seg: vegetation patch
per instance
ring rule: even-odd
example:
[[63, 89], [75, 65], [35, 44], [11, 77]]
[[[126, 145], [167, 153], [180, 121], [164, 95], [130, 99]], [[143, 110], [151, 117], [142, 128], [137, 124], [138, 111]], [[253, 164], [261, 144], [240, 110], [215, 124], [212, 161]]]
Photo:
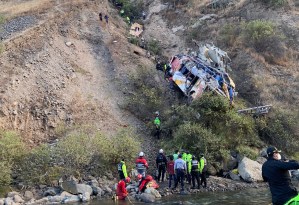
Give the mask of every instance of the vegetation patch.
[[148, 45], [148, 49], [152, 54], [156, 55], [160, 55], [161, 53], [161, 46], [158, 40], [154, 39], [152, 39], [148, 42], [147, 47]]

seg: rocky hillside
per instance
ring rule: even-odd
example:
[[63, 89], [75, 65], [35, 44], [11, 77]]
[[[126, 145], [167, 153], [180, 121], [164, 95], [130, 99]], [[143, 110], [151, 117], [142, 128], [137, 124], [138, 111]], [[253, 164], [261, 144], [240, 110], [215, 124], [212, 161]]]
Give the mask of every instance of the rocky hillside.
[[[128, 26], [119, 15], [119, 11], [109, 1], [60, 0], [16, 1], [1, 1], [0, 6], [2, 24], [0, 34], [2, 40], [0, 59], [1, 70], [0, 80], [1, 84], [0, 101], [0, 128], [17, 131], [21, 133], [25, 142], [31, 146], [58, 138], [57, 131], [69, 126], [89, 124], [105, 133], [112, 133], [123, 127], [134, 126], [141, 133], [149, 145], [152, 139], [145, 125], [149, 121], [141, 121], [124, 108], [126, 96], [132, 91], [127, 89], [130, 77], [141, 65], [150, 68], [154, 68], [154, 59], [146, 57], [146, 51], [128, 41]], [[145, 29], [143, 36], [146, 41], [158, 40], [162, 58], [166, 59], [177, 53], [184, 53], [197, 49], [194, 42], [213, 42], [228, 52], [232, 59], [232, 75], [235, 80], [240, 99], [246, 100], [247, 106], [270, 104], [276, 109], [281, 108], [298, 120], [299, 86], [298, 78], [299, 46], [299, 13], [298, 2], [288, 1], [282, 6], [275, 6], [257, 1], [242, 0], [238, 1], [224, 1], [209, 7], [209, 2], [189, 1], [148, 0], [144, 2], [146, 18], [143, 22]], [[283, 36], [279, 54], [271, 53], [275, 47], [268, 45], [263, 51], [246, 44], [241, 33], [243, 23], [258, 19], [268, 20], [274, 22], [278, 32]], [[162, 74], [153, 70], [151, 78], [158, 84], [164, 84]], [[109, 15], [109, 23], [99, 22], [98, 12]], [[233, 29], [225, 33], [226, 25], [238, 25]], [[298, 126], [292, 127], [298, 135]], [[155, 145], [148, 150], [156, 150]]]

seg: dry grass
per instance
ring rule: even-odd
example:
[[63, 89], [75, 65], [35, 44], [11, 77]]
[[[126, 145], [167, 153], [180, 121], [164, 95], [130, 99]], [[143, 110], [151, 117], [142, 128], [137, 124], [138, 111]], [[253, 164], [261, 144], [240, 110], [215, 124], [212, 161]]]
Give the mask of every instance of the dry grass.
[[4, 2], [0, 2], [0, 13], [6, 14], [5, 15], [8, 20], [9, 19], [13, 18], [22, 14], [35, 11], [39, 12], [51, 7], [53, 2], [52, 0], [31, 0], [29, 1], [20, 2], [14, 1]]

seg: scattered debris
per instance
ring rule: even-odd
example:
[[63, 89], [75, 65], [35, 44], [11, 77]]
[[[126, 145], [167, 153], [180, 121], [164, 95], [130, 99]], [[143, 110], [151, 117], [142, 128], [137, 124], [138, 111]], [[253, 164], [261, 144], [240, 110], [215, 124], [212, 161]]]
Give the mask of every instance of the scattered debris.
[[255, 107], [239, 110], [238, 109], [238, 113], [247, 114], [251, 114], [255, 116], [264, 115], [262, 114], [267, 114], [272, 106], [273, 105], [264, 105], [266, 106], [261, 106]]
[[66, 44], [65, 42], [66, 46], [70, 47], [70, 46], [74, 44], [71, 42], [66, 42]]

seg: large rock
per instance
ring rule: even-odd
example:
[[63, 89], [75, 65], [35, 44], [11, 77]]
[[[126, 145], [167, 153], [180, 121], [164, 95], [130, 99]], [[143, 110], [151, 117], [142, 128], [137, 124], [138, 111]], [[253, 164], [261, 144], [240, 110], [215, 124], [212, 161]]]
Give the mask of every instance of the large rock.
[[20, 196], [16, 194], [17, 195], [14, 195], [13, 199], [15, 203], [24, 203], [24, 200], [20, 197], [22, 196]]
[[0, 205], [4, 205], [4, 200], [2, 199], [0, 199]]
[[30, 191], [25, 191], [24, 196], [25, 200], [29, 200], [33, 198], [34, 198], [33, 193]]
[[66, 197], [62, 200], [62, 203], [66, 204], [67, 203], [72, 203], [81, 201], [81, 198], [77, 195], [74, 195]]
[[148, 187], [150, 188], [145, 189], [144, 193], [150, 194], [154, 196], [156, 198], [161, 198], [161, 196], [159, 192], [155, 189], [152, 187]]
[[49, 196], [48, 198], [49, 202], [54, 202], [52, 203], [60, 202], [64, 199], [63, 198], [62, 196]]
[[91, 195], [93, 191], [91, 187], [91, 186], [84, 184], [78, 184], [74, 181], [73, 180], [71, 181], [65, 181], [61, 183], [61, 188], [66, 191], [73, 194], [81, 194], [79, 193], [83, 194], [87, 192]]
[[100, 196], [101, 196], [105, 193], [104, 192], [100, 187], [92, 187], [93, 191], [93, 195]]
[[43, 193], [43, 196], [54, 196], [60, 193], [60, 189], [51, 187], [52, 188], [50, 188]]
[[262, 174], [262, 165], [257, 162], [250, 159], [246, 157], [244, 157], [241, 161], [238, 166], [238, 170], [240, 175], [243, 179], [244, 181], [252, 183], [251, 182], [263, 181]]
[[87, 192], [83, 194], [82, 197], [82, 202], [84, 203], [89, 202], [91, 198], [89, 193]]
[[15, 201], [14, 203], [13, 198], [9, 197], [8, 197], [4, 199], [4, 205], [15, 205]]
[[14, 191], [12, 192], [7, 193], [7, 197], [14, 197], [15, 195], [19, 195], [19, 193]]
[[230, 178], [235, 181], [240, 181], [241, 179], [239, 175], [234, 173], [230, 171], [229, 174]]
[[146, 193], [142, 193], [140, 196], [140, 200], [146, 203], [151, 203], [155, 202], [155, 196], [154, 196], [151, 194]]

